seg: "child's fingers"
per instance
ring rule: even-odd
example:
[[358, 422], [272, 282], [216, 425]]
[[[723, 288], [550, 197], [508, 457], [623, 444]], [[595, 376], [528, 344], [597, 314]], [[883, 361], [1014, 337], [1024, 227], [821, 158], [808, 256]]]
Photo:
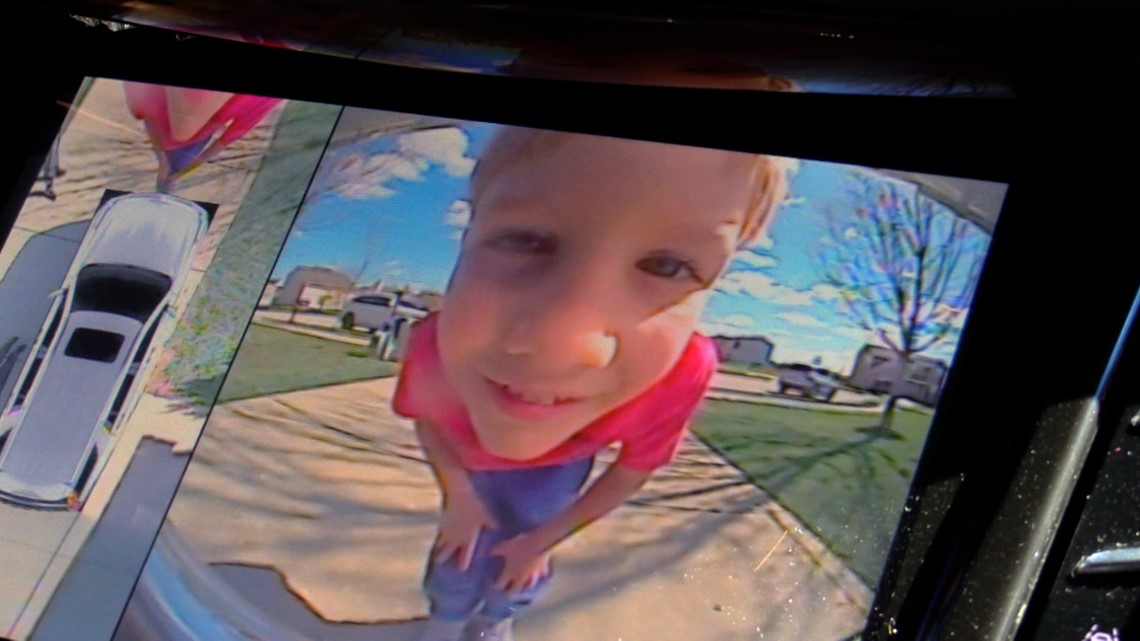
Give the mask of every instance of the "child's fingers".
[[509, 576], [504, 572], [495, 583], [495, 587], [500, 590], [506, 592], [528, 590], [534, 587], [538, 582], [541, 577], [533, 573], [529, 573], [522, 575]]
[[447, 543], [441, 540], [436, 545], [433, 555], [435, 563], [444, 563], [454, 555], [456, 550], [454, 546]]
[[450, 543], [438, 548], [435, 554], [435, 562], [442, 563], [449, 560], [453, 561], [458, 569], [465, 571], [469, 569], [471, 565], [473, 556], [474, 548], [473, 544], [458, 544]]
[[435, 562], [441, 564], [450, 561], [454, 562], [457, 568], [461, 571], [467, 571], [471, 566], [473, 554], [473, 546], [467, 546], [455, 544], [449, 544], [438, 549], [435, 556]]
[[474, 541], [457, 549], [457, 555], [456, 562], [460, 570], [465, 572], [471, 567], [475, 549]]
[[503, 585], [499, 589], [509, 592], [514, 591], [530, 590], [540, 581], [541, 575], [537, 572], [530, 572], [523, 575], [508, 578], [502, 581]]
[[510, 591], [510, 581], [511, 577], [506, 573], [506, 567], [500, 573], [494, 583], [495, 588], [502, 591]]

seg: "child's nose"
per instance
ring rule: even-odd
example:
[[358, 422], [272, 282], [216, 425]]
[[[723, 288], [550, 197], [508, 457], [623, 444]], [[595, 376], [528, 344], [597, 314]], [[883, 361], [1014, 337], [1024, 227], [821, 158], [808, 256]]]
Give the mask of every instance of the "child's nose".
[[603, 281], [580, 274], [575, 276], [549, 280], [535, 287], [531, 295], [523, 296], [523, 301], [515, 310], [504, 348], [508, 354], [519, 356], [533, 356], [542, 366], [561, 371], [577, 368], [603, 368], [613, 362], [619, 348], [617, 334], [612, 325], [613, 315], [608, 308]]

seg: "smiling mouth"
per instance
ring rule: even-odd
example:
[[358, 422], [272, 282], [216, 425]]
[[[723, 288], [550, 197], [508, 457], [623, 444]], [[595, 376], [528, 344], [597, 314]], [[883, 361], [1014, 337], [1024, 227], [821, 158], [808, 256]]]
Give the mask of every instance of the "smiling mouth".
[[561, 395], [548, 391], [520, 388], [496, 381], [492, 379], [486, 379], [506, 400], [517, 403], [541, 407], [556, 407], [574, 404], [583, 401], [582, 397]]

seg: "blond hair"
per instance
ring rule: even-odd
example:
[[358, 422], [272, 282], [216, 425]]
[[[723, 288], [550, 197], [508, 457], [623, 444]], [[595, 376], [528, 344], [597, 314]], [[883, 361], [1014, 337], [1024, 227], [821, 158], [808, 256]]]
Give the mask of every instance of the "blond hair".
[[[754, 158], [749, 174], [750, 189], [749, 198], [737, 246], [742, 248], [757, 240], [774, 213], [787, 199], [789, 178], [794, 171], [797, 163], [795, 159], [753, 153]], [[484, 189], [512, 160], [531, 157], [556, 148], [568, 136], [585, 136], [589, 135], [519, 127], [501, 127], [489, 140], [472, 174], [470, 196], [473, 203], [477, 202]]]

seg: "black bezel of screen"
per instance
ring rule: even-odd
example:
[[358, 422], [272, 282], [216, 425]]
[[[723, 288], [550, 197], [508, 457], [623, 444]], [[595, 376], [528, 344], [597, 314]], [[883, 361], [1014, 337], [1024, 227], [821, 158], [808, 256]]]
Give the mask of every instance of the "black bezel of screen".
[[[1013, 101], [797, 94], [653, 88], [474, 76], [385, 66], [139, 28], [121, 32], [85, 26], [60, 12], [18, 11], [24, 41], [56, 49], [57, 67], [21, 64], [38, 56], [34, 51], [18, 51], [12, 38], [4, 44], [12, 85], [22, 90], [7, 102], [16, 110], [0, 187], [8, 191], [0, 221], [0, 236], [5, 237], [63, 115], [65, 104], [83, 76], [112, 77], [366, 107], [746, 150], [1009, 182], [1011, 186], [965, 333], [916, 475], [908, 513], [903, 518], [868, 631], [868, 638], [934, 638], [951, 612], [986, 612], [981, 606], [955, 601], [956, 591], [984, 539], [1018, 535], [1018, 530], [993, 521], [1043, 410], [1058, 403], [1094, 396], [1140, 279], [1140, 261], [1132, 260], [1131, 176], [1125, 163], [1109, 166], [1102, 143], [1120, 136], [1129, 121], [1129, 101], [1114, 99], [1110, 88], [1080, 84], [1076, 90], [1063, 78], [1080, 76], [1079, 57], [1045, 74], [1023, 64], [1014, 77], [1020, 96]], [[1022, 599], [1020, 591], [995, 579], [989, 600]]]

